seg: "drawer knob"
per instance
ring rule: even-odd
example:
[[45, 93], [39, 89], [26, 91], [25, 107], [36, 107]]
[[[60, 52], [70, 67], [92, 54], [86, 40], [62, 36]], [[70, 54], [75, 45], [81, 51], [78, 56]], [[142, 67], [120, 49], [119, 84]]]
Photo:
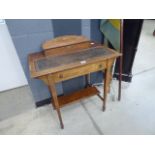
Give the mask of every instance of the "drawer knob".
[[99, 68], [102, 68], [103, 67], [101, 63], [99, 66]]
[[63, 74], [61, 74], [60, 73], [59, 78], [63, 78]]

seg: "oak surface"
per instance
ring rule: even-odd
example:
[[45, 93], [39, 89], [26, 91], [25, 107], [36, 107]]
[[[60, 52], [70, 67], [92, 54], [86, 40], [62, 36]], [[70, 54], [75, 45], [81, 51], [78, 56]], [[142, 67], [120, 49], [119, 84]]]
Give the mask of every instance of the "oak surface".
[[[105, 110], [108, 90], [109, 91], [111, 75], [111, 68], [116, 58], [121, 56], [121, 54], [115, 51], [104, 46], [89, 40], [82, 36], [64, 36], [45, 42], [42, 46], [44, 50], [42, 52], [30, 54], [28, 58], [30, 74], [32, 78], [37, 78], [44, 81], [44, 82], [48, 87], [50, 91], [52, 97], [53, 103], [53, 107], [56, 109], [62, 130], [64, 127], [60, 110], [60, 108], [70, 103], [70, 102], [75, 103], [74, 101], [79, 100], [85, 97], [88, 97], [93, 95], [97, 95], [102, 100], [103, 104], [103, 110]], [[73, 92], [73, 93], [66, 96], [57, 96], [56, 88], [55, 87], [55, 83], [74, 78], [80, 76], [85, 76], [85, 81], [86, 83], [85, 88], [77, 92]], [[98, 90], [94, 87], [90, 85], [90, 74], [97, 71], [101, 71], [105, 72], [103, 92], [104, 99], [100, 94]]]

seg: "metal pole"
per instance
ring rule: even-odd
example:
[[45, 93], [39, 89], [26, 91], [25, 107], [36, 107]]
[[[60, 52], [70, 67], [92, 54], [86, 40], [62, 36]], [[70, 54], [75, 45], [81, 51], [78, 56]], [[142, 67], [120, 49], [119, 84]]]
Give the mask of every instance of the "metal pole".
[[118, 99], [120, 102], [121, 98], [121, 89], [122, 75], [122, 70], [123, 60], [123, 19], [121, 19], [120, 22], [120, 52], [122, 55], [120, 58], [119, 56], [119, 79], [118, 94]]

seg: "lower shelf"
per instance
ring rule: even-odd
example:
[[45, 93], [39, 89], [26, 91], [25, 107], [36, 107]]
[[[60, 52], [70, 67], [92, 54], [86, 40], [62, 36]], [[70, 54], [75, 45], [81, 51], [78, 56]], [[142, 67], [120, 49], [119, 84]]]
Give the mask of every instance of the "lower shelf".
[[59, 96], [58, 99], [58, 100], [60, 107], [62, 107], [68, 104], [70, 104], [74, 102], [75, 101], [88, 97], [95, 95], [98, 95], [99, 93], [99, 92], [96, 87], [88, 87], [83, 89], [68, 95], [63, 96]]

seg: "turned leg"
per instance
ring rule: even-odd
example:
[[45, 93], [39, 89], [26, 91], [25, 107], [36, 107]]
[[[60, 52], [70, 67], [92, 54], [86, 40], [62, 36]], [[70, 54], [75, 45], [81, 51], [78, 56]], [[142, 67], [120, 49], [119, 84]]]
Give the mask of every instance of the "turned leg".
[[62, 119], [59, 105], [58, 101], [57, 94], [55, 86], [55, 84], [50, 77], [49, 79], [48, 77], [50, 91], [52, 95], [53, 101], [57, 112], [61, 127], [63, 130], [64, 127]]
[[51, 91], [50, 86], [48, 86], [49, 92], [50, 90], [51, 98], [51, 103], [54, 109], [56, 109], [55, 106], [52, 96], [52, 92]]
[[108, 90], [110, 84], [109, 80], [110, 82], [110, 68], [109, 66], [106, 70], [105, 68], [104, 77], [104, 88], [103, 86], [104, 92], [104, 96], [103, 107], [103, 111], [105, 111], [106, 107], [107, 96]]
[[112, 79], [112, 71], [110, 71], [109, 76], [109, 81], [108, 79], [109, 84], [108, 82], [108, 87], [107, 90], [109, 94], [110, 92], [110, 86]]

